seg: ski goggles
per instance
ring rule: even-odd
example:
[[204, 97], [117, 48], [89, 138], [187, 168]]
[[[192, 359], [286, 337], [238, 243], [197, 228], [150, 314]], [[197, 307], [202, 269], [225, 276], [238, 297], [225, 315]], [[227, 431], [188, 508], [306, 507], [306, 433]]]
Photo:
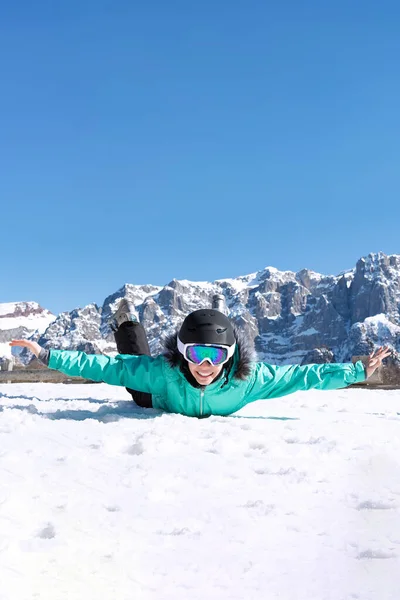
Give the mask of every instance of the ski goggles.
[[236, 344], [230, 346], [206, 344], [184, 344], [178, 339], [178, 349], [187, 361], [193, 364], [200, 365], [207, 360], [214, 366], [218, 366], [227, 362], [233, 355], [235, 350]]

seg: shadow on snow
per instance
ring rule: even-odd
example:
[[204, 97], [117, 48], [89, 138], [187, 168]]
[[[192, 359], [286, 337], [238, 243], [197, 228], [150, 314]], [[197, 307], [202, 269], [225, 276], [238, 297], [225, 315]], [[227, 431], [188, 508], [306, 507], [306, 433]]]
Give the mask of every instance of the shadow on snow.
[[[124, 418], [135, 419], [153, 419], [164, 414], [172, 414], [156, 409], [151, 409], [139, 407], [132, 401], [115, 401], [110, 399], [102, 400], [91, 398], [51, 398], [49, 400], [66, 401], [84, 401], [101, 406], [95, 411], [80, 409], [59, 409], [54, 412], [44, 412], [37, 409], [35, 405], [20, 405], [16, 404], [4, 406], [0, 406], [0, 413], [7, 409], [16, 409], [40, 416], [52, 420], [66, 420], [83, 421], [87, 419], [93, 419], [104, 423], [117, 421]], [[283, 421], [290, 420], [300, 420], [296, 417], [230, 415], [222, 418], [275, 420]], [[0, 399], [15, 400], [39, 401], [46, 403], [48, 400], [42, 400], [36, 396], [12, 396], [0, 393]], [[219, 415], [213, 415], [219, 418]]]
[[[141, 419], [151, 419], [163, 414], [162, 411], [138, 407], [133, 401], [121, 401], [117, 402], [108, 400], [100, 400], [89, 398], [57, 398], [57, 400], [66, 401], [74, 401], [79, 400], [89, 402], [92, 404], [100, 404], [100, 407], [95, 411], [80, 409], [59, 409], [53, 412], [46, 412], [38, 410], [36, 406], [32, 404], [28, 405], [20, 405], [16, 404], [5, 406], [0, 406], [0, 413], [7, 409], [16, 409], [40, 416], [52, 420], [69, 420], [82, 421], [88, 419], [93, 419], [102, 422], [115, 422], [122, 418]], [[0, 399], [14, 400], [23, 399], [28, 401], [41, 400], [37, 397], [19, 396], [8, 396], [4, 394], [0, 394]]]

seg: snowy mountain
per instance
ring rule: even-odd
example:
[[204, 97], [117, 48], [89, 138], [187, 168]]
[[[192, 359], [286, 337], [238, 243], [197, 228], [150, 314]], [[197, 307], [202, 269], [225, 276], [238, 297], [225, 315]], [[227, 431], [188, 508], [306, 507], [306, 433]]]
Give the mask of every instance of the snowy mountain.
[[8, 343], [11, 339], [25, 338], [33, 335], [37, 337], [45, 332], [48, 327], [57, 317], [49, 311], [43, 308], [37, 302], [12, 302], [10, 303], [0, 303], [0, 357], [7, 357], [11, 356], [11, 349]]
[[[277, 364], [301, 363], [309, 353], [318, 348], [327, 349], [332, 361], [349, 361], [352, 356], [367, 354], [378, 344], [389, 344], [400, 351], [400, 255], [387, 255], [378, 252], [359, 259], [354, 269], [335, 275], [324, 275], [305, 269], [298, 272], [282, 271], [269, 267], [255, 273], [232, 279], [223, 279], [212, 282], [194, 282], [175, 279], [163, 287], [157, 286], [127, 284], [106, 299], [101, 307], [94, 304], [61, 314], [56, 318], [48, 316], [47, 328], [32, 327], [32, 337], [47, 347], [65, 348], [107, 353], [117, 352], [108, 322], [121, 297], [126, 297], [136, 306], [140, 319], [148, 333], [152, 354], [161, 351], [163, 335], [177, 329], [188, 312], [210, 305], [214, 293], [224, 294], [232, 318], [253, 340], [260, 359]], [[35, 303], [19, 303], [29, 306]]]

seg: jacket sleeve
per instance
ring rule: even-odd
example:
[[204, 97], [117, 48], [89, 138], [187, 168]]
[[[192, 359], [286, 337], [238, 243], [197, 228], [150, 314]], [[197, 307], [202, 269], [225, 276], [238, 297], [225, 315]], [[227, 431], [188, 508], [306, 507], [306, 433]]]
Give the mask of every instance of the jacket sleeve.
[[253, 383], [248, 393], [249, 397], [247, 398], [249, 402], [259, 399], [267, 399], [280, 397], [292, 393], [311, 389], [330, 390], [343, 388], [366, 379], [366, 374], [362, 360], [355, 363], [334, 363], [322, 364], [275, 366], [264, 363], [257, 363]]
[[83, 352], [51, 349], [48, 364], [49, 368], [57, 370], [71, 376], [78, 376], [98, 382], [104, 382], [112, 385], [123, 386], [142, 392], [153, 393], [160, 393], [166, 384], [163, 374], [163, 357], [161, 356], [155, 358], [144, 355], [137, 356], [129, 355], [118, 355], [114, 357], [98, 354], [87, 354]]

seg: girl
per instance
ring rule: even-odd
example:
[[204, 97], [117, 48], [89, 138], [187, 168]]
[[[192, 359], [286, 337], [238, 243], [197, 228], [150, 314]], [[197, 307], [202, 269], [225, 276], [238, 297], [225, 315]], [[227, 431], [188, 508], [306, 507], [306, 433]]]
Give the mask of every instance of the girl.
[[253, 360], [252, 352], [241, 333], [223, 312], [213, 309], [196, 310], [187, 316], [178, 332], [166, 338], [164, 354], [151, 358], [145, 330], [138, 322], [128, 302], [124, 298], [115, 316], [115, 337], [120, 355], [113, 357], [102, 355], [90, 355], [83, 352], [41, 348], [37, 343], [25, 340], [13, 340], [9, 345], [27, 347], [50, 368], [69, 375], [126, 387], [137, 404], [144, 407], [153, 407], [168, 412], [197, 417], [213, 415], [228, 415], [237, 411], [247, 404], [257, 400], [276, 398], [301, 390], [315, 389], [328, 390], [342, 388], [367, 379], [390, 353], [388, 347], [381, 347], [369, 356], [365, 368], [361, 360], [355, 363], [275, 366]]

